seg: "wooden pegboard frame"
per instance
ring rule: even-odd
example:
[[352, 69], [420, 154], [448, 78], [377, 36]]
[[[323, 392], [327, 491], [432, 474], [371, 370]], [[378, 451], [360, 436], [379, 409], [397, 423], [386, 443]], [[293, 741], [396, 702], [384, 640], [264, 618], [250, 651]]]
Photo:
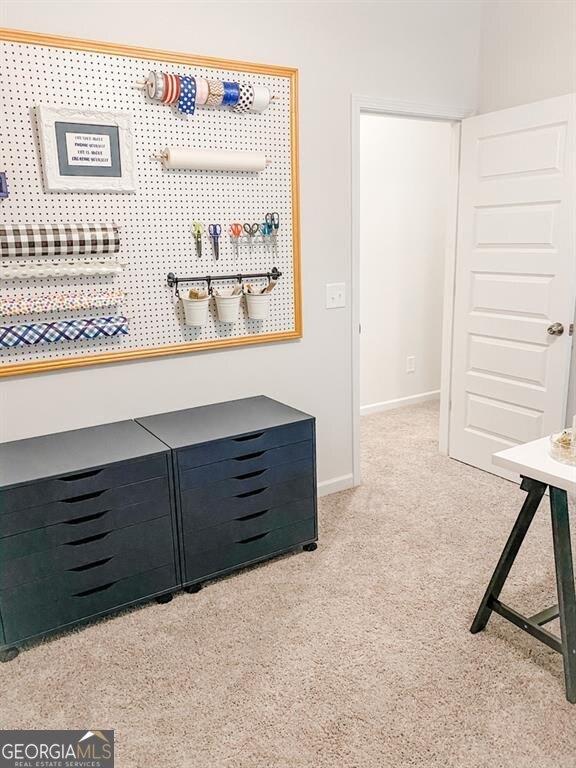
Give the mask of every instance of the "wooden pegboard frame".
[[[246, 250], [243, 263], [234, 263], [231, 256], [228, 261], [195, 263], [191, 233], [181, 252], [170, 259], [170, 267], [175, 271], [190, 273], [191, 267], [201, 273], [210, 272], [250, 271], [270, 268], [273, 260], [284, 272], [283, 299], [278, 294], [278, 305], [282, 304], [284, 315], [276, 319], [276, 328], [259, 332], [258, 328], [245, 319], [230, 330], [215, 327], [213, 316], [207, 338], [185, 327], [183, 332], [188, 338], [177, 343], [140, 344], [137, 348], [115, 347], [112, 351], [106, 343], [85, 346], [63, 345], [55, 353], [52, 348], [47, 357], [42, 349], [39, 359], [32, 359], [26, 350], [10, 350], [1, 354], [0, 377], [198, 351], [202, 350], [296, 339], [302, 336], [298, 154], [298, 74], [296, 69], [162, 51], [4, 29], [0, 29], [0, 48], [8, 43], [52, 49], [59, 57], [74, 51], [99, 54], [99, 67], [105, 66], [106, 57], [123, 57], [141, 62], [141, 76], [145, 76], [148, 69], [166, 67], [168, 71], [179, 71], [178, 64], [184, 75], [191, 68], [200, 75], [208, 74], [217, 77], [219, 72], [233, 74], [230, 79], [248, 80], [252, 74], [255, 81], [274, 87], [275, 78], [288, 94], [286, 108], [287, 134], [289, 138], [289, 155], [286, 170], [290, 175], [289, 195], [283, 207], [290, 206], [290, 215], [283, 217], [284, 229], [280, 247], [289, 263], [262, 250], [257, 259], [249, 258]], [[31, 286], [24, 281], [11, 285], [15, 292], [31, 288], [37, 293], [56, 289], [105, 287], [97, 281], [55, 285], [51, 281]], [[253, 199], [244, 214], [247, 220], [263, 215], [273, 202], [263, 200], [259, 207]], [[159, 115], [158, 109], [167, 110], [161, 120], [171, 119], [181, 124], [182, 118], [161, 105], [151, 105], [151, 114]], [[0, 217], [5, 217], [6, 223], [25, 223], [16, 220], [5, 200], [0, 206]], [[124, 229], [121, 255], [126, 255], [129, 264], [133, 256]], [[114, 213], [114, 198], [120, 200], [123, 196], [106, 194], [106, 208]], [[223, 120], [230, 114], [222, 110], [217, 118], [215, 110], [205, 110], [215, 120]], [[18, 168], [8, 166], [9, 179], [18, 175]], [[170, 291], [163, 282], [154, 288], [164, 293]], [[149, 105], [144, 94], [135, 91], [136, 98]], [[44, 224], [55, 218], [47, 212], [43, 214]], [[237, 115], [236, 126], [242, 127], [242, 115]], [[168, 312], [180, 317], [171, 303]], [[131, 289], [120, 281], [113, 287]], [[39, 164], [35, 153], [28, 161]], [[77, 197], [78, 193], [63, 193], [70, 198]], [[167, 271], [163, 265], [158, 275], [165, 275]], [[68, 106], [69, 99], [63, 99], [61, 106]], [[164, 144], [175, 144], [168, 136]], [[202, 119], [202, 109], [200, 114], [189, 120]], [[189, 220], [198, 217], [190, 210]], [[41, 170], [39, 166], [35, 172], [41, 179]], [[253, 135], [255, 123], [251, 123], [250, 130]], [[34, 317], [30, 322], [47, 319]], [[33, 139], [36, 144], [35, 132], [31, 128]], [[41, 192], [47, 198], [54, 194]], [[100, 194], [88, 197], [94, 201]], [[103, 219], [97, 215], [86, 218]], [[269, 109], [279, 109], [277, 103]], [[286, 231], [286, 219], [291, 223]], [[287, 327], [277, 327], [283, 321]], [[189, 144], [193, 146], [193, 132]], [[55, 320], [61, 316], [50, 315]], [[12, 184], [12, 196], [16, 185]]]

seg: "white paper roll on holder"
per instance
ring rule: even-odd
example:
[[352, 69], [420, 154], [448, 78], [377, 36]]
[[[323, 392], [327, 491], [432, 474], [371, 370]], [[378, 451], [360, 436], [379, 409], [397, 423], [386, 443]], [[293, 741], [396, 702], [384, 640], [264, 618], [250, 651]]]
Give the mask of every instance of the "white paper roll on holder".
[[[216, 170], [257, 172], [272, 164], [272, 160], [268, 158], [262, 153], [257, 152], [221, 150], [200, 150], [181, 148], [167, 148], [162, 151], [152, 155], [152, 159], [162, 162], [166, 170], [198, 170], [212, 171]], [[176, 156], [171, 163], [171, 152]]]

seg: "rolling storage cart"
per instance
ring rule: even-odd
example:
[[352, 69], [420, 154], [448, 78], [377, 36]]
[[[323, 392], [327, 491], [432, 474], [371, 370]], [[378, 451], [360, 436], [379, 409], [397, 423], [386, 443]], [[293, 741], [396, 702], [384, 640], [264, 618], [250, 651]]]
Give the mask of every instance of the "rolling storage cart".
[[165, 445], [131, 420], [14, 442], [0, 445], [0, 660], [7, 661], [17, 655], [20, 642], [153, 598], [166, 603], [179, 583], [179, 575], [172, 499], [171, 456]]
[[317, 523], [315, 448], [315, 421], [313, 417], [265, 397], [261, 396], [136, 419], [139, 423], [172, 449], [183, 585], [191, 592], [199, 591], [204, 581], [300, 547], [310, 551], [316, 549]]

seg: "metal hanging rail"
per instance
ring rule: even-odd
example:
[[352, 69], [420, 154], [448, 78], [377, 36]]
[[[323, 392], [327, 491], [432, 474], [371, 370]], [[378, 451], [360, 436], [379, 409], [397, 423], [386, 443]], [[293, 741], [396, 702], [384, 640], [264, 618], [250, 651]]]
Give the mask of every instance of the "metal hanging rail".
[[210, 292], [211, 283], [215, 281], [226, 280], [236, 280], [241, 283], [245, 279], [266, 277], [269, 280], [276, 280], [283, 274], [274, 266], [271, 271], [267, 272], [253, 273], [238, 273], [230, 275], [226, 275], [187, 277], [178, 277], [172, 272], [168, 273], [167, 278], [167, 283], [170, 288], [175, 288], [177, 296], [179, 283], [190, 282], [203, 282], [207, 283]]

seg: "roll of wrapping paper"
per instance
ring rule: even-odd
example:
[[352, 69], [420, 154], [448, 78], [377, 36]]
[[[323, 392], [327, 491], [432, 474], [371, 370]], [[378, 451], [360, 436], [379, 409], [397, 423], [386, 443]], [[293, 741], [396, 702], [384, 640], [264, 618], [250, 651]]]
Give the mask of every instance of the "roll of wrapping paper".
[[122, 302], [125, 297], [125, 292], [120, 289], [111, 288], [98, 291], [63, 291], [51, 294], [31, 295], [21, 295], [0, 297], [0, 315], [7, 316], [13, 316], [67, 310], [81, 310], [114, 306]]
[[118, 227], [114, 224], [55, 224], [51, 225], [31, 224], [0, 224], [0, 256], [8, 258], [65, 256], [70, 255], [84, 255], [117, 253], [120, 249], [120, 237]]
[[61, 320], [50, 323], [35, 323], [6, 326], [0, 326], [0, 347], [10, 348], [62, 341], [69, 341], [92, 340], [102, 337], [114, 337], [128, 334], [128, 319], [124, 316], [109, 316], [103, 317], [77, 319], [71, 320]]
[[263, 171], [267, 164], [266, 155], [262, 152], [249, 152], [218, 150], [199, 150], [184, 148], [173, 147], [166, 148], [162, 156], [163, 165], [167, 169], [192, 170], [207, 170], [214, 171], [218, 170], [231, 171]]
[[90, 276], [99, 275], [112, 275], [122, 273], [125, 264], [117, 261], [100, 260], [85, 261], [41, 262], [37, 263], [31, 262], [12, 263], [4, 264], [0, 262], [0, 280], [9, 279], [28, 279], [62, 277]]

